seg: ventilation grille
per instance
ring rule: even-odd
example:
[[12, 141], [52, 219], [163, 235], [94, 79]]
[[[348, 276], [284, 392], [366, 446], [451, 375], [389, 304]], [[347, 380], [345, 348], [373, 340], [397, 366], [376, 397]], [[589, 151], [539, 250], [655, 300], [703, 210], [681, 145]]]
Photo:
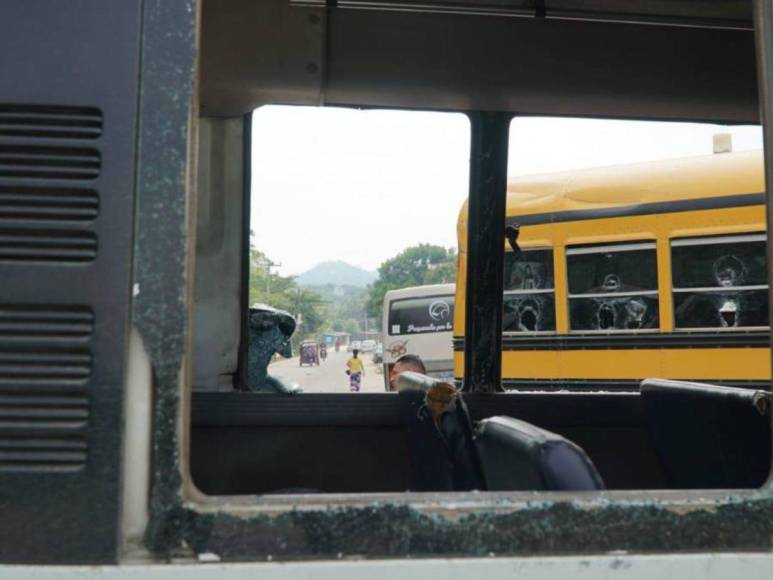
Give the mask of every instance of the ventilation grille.
[[97, 218], [99, 206], [99, 198], [95, 191], [88, 189], [49, 188], [0, 186], [0, 220], [26, 219], [37, 220], [76, 221], [90, 221]]
[[88, 338], [94, 330], [94, 318], [93, 313], [89, 308], [48, 305], [6, 305], [0, 304], [0, 339], [11, 340], [25, 340], [30, 339], [52, 341], [57, 341]]
[[84, 305], [0, 304], [0, 472], [28, 472], [67, 473], [85, 468], [88, 452], [86, 434], [90, 411], [87, 386], [93, 370], [93, 362], [88, 343], [93, 336], [95, 321], [93, 311]]
[[89, 148], [16, 145], [0, 145], [0, 177], [13, 178], [53, 179], [76, 180], [92, 180], [97, 178], [100, 173], [101, 161], [99, 151]]
[[68, 139], [96, 139], [102, 135], [102, 114], [98, 109], [82, 107], [47, 106], [15, 104], [0, 104], [0, 136], [17, 137], [33, 137], [53, 139], [61, 138]]
[[89, 414], [88, 401], [84, 394], [54, 395], [45, 392], [33, 393], [7, 393], [0, 391], [0, 433], [4, 436], [15, 434], [30, 434], [36, 432], [51, 434], [57, 433], [62, 434], [76, 432], [84, 428]]
[[0, 389], [0, 472], [27, 472], [31, 471], [60, 472], [76, 471], [85, 467], [87, 456], [87, 445], [84, 433], [89, 416], [88, 400], [84, 393], [54, 394], [43, 391], [18, 393]]
[[0, 229], [0, 261], [70, 262], [85, 262], [92, 261], [96, 258], [97, 250], [97, 239], [94, 233], [87, 231], [76, 231], [25, 229], [12, 229], [4, 230]]
[[[100, 146], [104, 119], [99, 109], [86, 107], [47, 106], [0, 103], [0, 269], [7, 265], [4, 274], [12, 280], [17, 267], [30, 274], [38, 270], [41, 283], [47, 284], [47, 269], [54, 266], [86, 268], [96, 261], [98, 244], [95, 226], [99, 216], [100, 200], [95, 180], [100, 177], [102, 169]], [[84, 469], [88, 460], [88, 433], [90, 409], [89, 385], [93, 372], [91, 345], [95, 329], [94, 312], [86, 306], [54, 304], [25, 304], [23, 285], [10, 303], [7, 294], [0, 306], [0, 473], [68, 473]], [[78, 281], [77, 276], [61, 278], [69, 285]], [[58, 288], [52, 288], [51, 297], [57, 296]], [[2, 297], [3, 280], [0, 276], [0, 293]]]
[[87, 455], [86, 443], [83, 436], [74, 437], [17, 439], [0, 436], [0, 473], [17, 472], [71, 472], [80, 470], [85, 467]]
[[87, 380], [91, 374], [92, 361], [89, 351], [69, 350], [57, 350], [51, 349], [41, 350], [0, 348], [0, 387], [7, 386], [13, 388], [20, 388], [28, 386], [52, 384], [57, 385], [68, 385], [81, 383]]

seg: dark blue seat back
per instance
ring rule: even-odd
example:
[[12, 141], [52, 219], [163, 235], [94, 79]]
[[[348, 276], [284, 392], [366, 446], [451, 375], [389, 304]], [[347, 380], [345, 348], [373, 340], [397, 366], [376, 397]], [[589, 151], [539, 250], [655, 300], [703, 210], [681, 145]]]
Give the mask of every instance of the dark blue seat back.
[[771, 459], [771, 427], [769, 413], [770, 392], [689, 382], [649, 379], [642, 382], [640, 391], [660, 460], [672, 487], [705, 489], [718, 488], [759, 488], [768, 479]]
[[562, 491], [604, 490], [604, 483], [592, 462], [580, 447], [559, 435], [514, 418], [499, 416], [481, 421], [478, 426], [475, 441], [488, 491], [530, 490]]

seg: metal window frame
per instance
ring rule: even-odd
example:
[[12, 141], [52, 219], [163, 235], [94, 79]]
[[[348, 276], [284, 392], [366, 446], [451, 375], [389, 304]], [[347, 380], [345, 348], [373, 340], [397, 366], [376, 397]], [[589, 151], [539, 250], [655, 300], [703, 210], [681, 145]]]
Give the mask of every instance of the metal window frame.
[[567, 257], [571, 255], [596, 254], [601, 253], [634, 251], [647, 250], [651, 249], [656, 250], [657, 245], [655, 241], [652, 242], [633, 242], [629, 244], [622, 243], [616, 244], [607, 244], [596, 246], [584, 245], [581, 247], [567, 247], [566, 252]]
[[[177, 3], [146, 1], [147, 24], [142, 66], [144, 80], [165, 87], [141, 98], [149, 119], [143, 125], [138, 145], [162, 142], [164, 154], [148, 160], [139, 177], [158, 180], [162, 197], [155, 190], [142, 193], [136, 205], [152, 226], [140, 226], [135, 246], [147, 252], [162, 264], [137, 262], [133, 313], [153, 367], [154, 404], [150, 510], [151, 519], [144, 541], [152, 553], [168, 559], [211, 552], [255, 560], [275, 554], [283, 541], [295, 549], [289, 557], [334, 558], [338, 547], [369, 557], [386, 556], [407, 557], [523, 554], [598, 553], [613, 551], [719, 551], [773, 549], [773, 481], [756, 490], [670, 491], [629, 491], [594, 493], [531, 493], [367, 494], [331, 496], [219, 497], [202, 496], [192, 485], [186, 456], [190, 408], [190, 386], [186, 370], [188, 319], [192, 298], [186, 282], [193, 251], [188, 234], [194, 186], [186, 167], [194, 162], [192, 143], [195, 139], [196, 4], [193, 0]], [[770, 1], [755, 0], [755, 14], [758, 61], [766, 150], [773, 153], [773, 6]], [[765, 156], [768, 200], [773, 200], [773, 157]], [[773, 223], [773, 203], [768, 203], [768, 233]], [[475, 334], [492, 337], [490, 328]], [[484, 357], [477, 365], [496, 364]], [[493, 342], [501, 348], [501, 332]]]
[[700, 245], [714, 245], [730, 243], [740, 243], [757, 242], [762, 241], [767, 242], [767, 236], [763, 233], [758, 234], [720, 234], [713, 236], [702, 236], [693, 238], [689, 237], [674, 238], [670, 240], [671, 247], [697, 246]]

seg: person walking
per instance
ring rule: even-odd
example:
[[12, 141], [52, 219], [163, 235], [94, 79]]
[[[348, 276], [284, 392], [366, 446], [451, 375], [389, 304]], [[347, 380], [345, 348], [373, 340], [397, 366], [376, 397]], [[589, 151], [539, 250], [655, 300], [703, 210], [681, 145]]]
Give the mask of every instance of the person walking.
[[356, 349], [352, 350], [353, 355], [346, 363], [347, 368], [346, 372], [349, 376], [350, 382], [350, 392], [359, 392], [361, 385], [361, 379], [364, 374], [364, 363], [358, 356], [359, 351]]

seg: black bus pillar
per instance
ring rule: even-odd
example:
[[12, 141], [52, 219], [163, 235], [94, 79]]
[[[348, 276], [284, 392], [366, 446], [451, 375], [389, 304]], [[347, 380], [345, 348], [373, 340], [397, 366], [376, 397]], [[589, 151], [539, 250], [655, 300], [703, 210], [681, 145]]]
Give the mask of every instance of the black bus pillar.
[[471, 125], [470, 177], [468, 207], [464, 363], [464, 390], [474, 392], [492, 392], [501, 390], [501, 369], [503, 280], [509, 123], [512, 115], [508, 113], [475, 111], [469, 114]]

